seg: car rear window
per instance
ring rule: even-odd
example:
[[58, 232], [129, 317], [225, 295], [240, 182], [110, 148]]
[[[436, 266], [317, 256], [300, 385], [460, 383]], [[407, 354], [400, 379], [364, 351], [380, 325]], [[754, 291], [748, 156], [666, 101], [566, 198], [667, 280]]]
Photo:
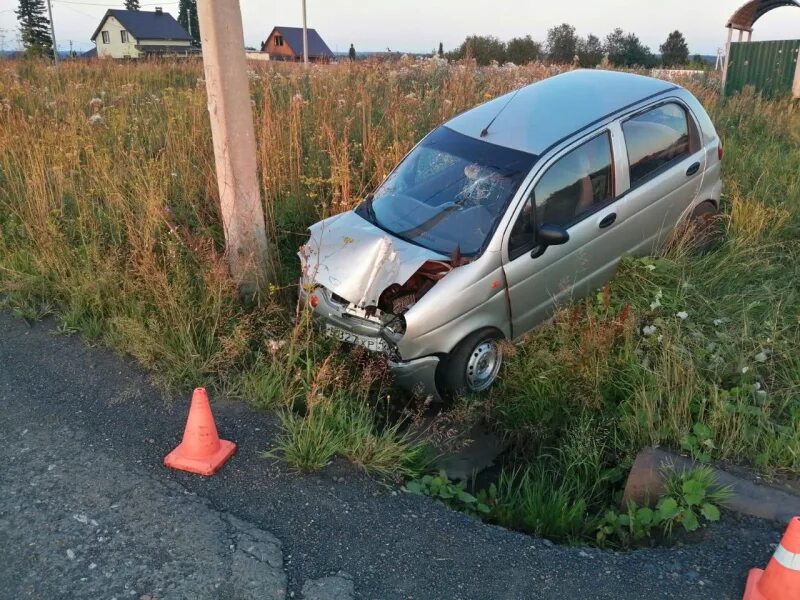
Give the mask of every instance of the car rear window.
[[656, 107], [625, 122], [622, 126], [626, 143], [630, 168], [630, 182], [633, 187], [659, 172], [674, 161], [689, 155], [691, 151], [691, 144], [686, 110], [674, 102]]

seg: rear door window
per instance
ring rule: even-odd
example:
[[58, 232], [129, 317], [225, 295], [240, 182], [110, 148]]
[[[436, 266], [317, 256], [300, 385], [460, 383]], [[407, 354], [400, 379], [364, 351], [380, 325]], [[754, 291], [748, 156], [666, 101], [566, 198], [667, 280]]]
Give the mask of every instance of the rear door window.
[[691, 154], [691, 143], [688, 117], [685, 109], [678, 104], [670, 103], [659, 106], [626, 121], [622, 125], [629, 160], [631, 188], [656, 175], [675, 162]]

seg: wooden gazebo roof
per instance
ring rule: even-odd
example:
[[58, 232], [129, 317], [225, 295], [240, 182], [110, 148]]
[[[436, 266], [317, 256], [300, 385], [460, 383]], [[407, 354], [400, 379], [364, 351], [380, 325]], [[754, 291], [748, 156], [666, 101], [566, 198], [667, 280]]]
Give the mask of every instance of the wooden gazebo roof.
[[752, 0], [737, 10], [727, 23], [726, 27], [746, 31], [752, 31], [754, 23], [768, 12], [774, 9], [785, 6], [794, 6], [800, 8], [800, 2], [797, 0]]

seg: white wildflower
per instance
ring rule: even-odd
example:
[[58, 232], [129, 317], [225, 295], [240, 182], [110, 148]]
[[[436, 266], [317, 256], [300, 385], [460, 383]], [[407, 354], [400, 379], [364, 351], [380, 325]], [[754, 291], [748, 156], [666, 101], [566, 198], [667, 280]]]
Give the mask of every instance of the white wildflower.
[[656, 293], [654, 301], [652, 302], [650, 306], [651, 310], [654, 310], [662, 306], [661, 301], [661, 300], [663, 296], [663, 292], [660, 288]]
[[761, 390], [761, 383], [759, 382], [757, 382], [752, 385], [752, 387], [754, 392], [759, 392], [757, 391]]
[[750, 369], [746, 366], [741, 369], [741, 373], [744, 374], [748, 373]]
[[760, 399], [762, 399], [766, 398], [767, 394], [768, 393], [764, 390], [760, 390], [756, 392], [756, 396]]
[[653, 325], [649, 325], [642, 328], [642, 333], [646, 336], [652, 336], [657, 331], [657, 327]]
[[713, 320], [713, 324], [715, 327], [719, 327], [723, 322], [723, 320], [721, 319], [715, 319]]
[[98, 125], [103, 123], [104, 119], [102, 115], [98, 114], [94, 114], [90, 116], [88, 120], [91, 125]]
[[272, 354], [276, 353], [287, 344], [285, 340], [276, 340], [270, 339], [267, 343], [269, 349]]
[[683, 311], [676, 313], [676, 317], [682, 320], [684, 320], [688, 319], [689, 315], [686, 311]]
[[762, 351], [755, 355], [754, 359], [755, 358], [756, 362], [763, 363], [767, 361], [768, 359], [768, 355], [766, 352]]
[[656, 266], [653, 264], [647, 264], [645, 267], [646, 270], [651, 271], [651, 272], [656, 270]]

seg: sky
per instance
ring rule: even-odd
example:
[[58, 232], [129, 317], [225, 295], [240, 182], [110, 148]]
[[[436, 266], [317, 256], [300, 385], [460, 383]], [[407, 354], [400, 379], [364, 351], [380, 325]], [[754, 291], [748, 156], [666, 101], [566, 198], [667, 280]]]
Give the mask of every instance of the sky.
[[[670, 31], [678, 29], [684, 33], [692, 54], [715, 54], [725, 41], [727, 20], [745, 0], [672, 0], [668, 2], [649, 0], [572, 0], [568, 2], [544, 2], [540, 0], [338, 0], [307, 0], [309, 27], [316, 27], [333, 51], [346, 52], [352, 42], [358, 51], [394, 50], [404, 52], [427, 52], [437, 48], [440, 41], [448, 49], [456, 48], [466, 36], [471, 34], [494, 35], [504, 40], [529, 34], [535, 39], [544, 40], [550, 27], [566, 22], [575, 26], [581, 36], [593, 33], [602, 39], [616, 27], [636, 33], [655, 53]], [[122, 8], [122, 0], [52, 0], [55, 26], [59, 49], [69, 49], [70, 39], [78, 51], [94, 47], [88, 39], [107, 8]], [[241, 0], [246, 45], [257, 46], [266, 37], [274, 25], [300, 26], [302, 22], [301, 0]], [[785, 7], [774, 10], [756, 23], [753, 40], [800, 38], [800, 10]], [[0, 0], [0, 49], [10, 49], [19, 45], [15, 10], [18, 0]], [[144, 10], [152, 10], [156, 4], [177, 17], [178, 1], [140, 0]]]

